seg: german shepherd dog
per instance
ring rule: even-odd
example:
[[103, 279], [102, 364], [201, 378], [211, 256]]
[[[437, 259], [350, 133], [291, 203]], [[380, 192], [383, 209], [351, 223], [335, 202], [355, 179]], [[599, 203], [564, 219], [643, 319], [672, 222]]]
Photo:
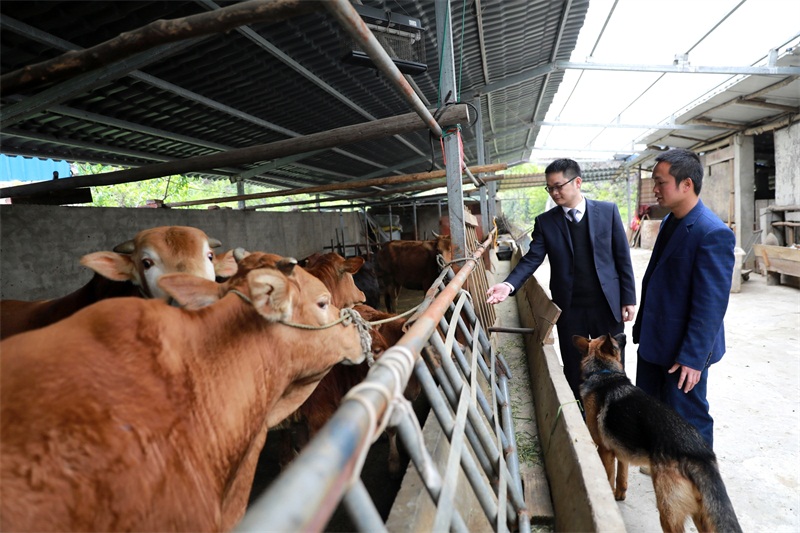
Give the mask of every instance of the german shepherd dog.
[[[624, 500], [626, 496], [628, 465], [646, 465], [650, 467], [662, 529], [667, 532], [682, 532], [687, 517], [691, 516], [699, 532], [742, 532], [718, 468], [715, 455], [695, 428], [668, 406], [633, 385], [624, 372], [620, 359], [625, 340], [624, 333], [614, 337], [609, 334], [591, 340], [578, 336], [573, 336], [573, 342], [583, 355], [581, 363], [583, 381], [580, 390], [589, 431], [596, 444], [616, 500]], [[615, 484], [615, 458], [618, 465]]]

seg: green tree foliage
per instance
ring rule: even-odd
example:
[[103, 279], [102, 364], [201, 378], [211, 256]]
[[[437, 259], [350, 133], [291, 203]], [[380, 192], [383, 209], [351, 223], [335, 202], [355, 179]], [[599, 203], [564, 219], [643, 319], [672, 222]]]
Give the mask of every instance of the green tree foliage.
[[[628, 223], [628, 205], [626, 179], [623, 177], [612, 180], [596, 181], [588, 182], [584, 181], [582, 185], [582, 191], [586, 197], [595, 200], [612, 202], [616, 204], [620, 212], [623, 223], [626, 227]], [[631, 198], [631, 206], [635, 211], [635, 198]], [[632, 190], [631, 194], [635, 194]]]
[[[546, 210], [549, 195], [542, 186], [535, 186], [518, 189], [501, 190], [497, 193], [502, 202], [502, 211], [514, 226], [524, 229], [532, 229], [535, 218]], [[628, 207], [627, 190], [625, 176], [613, 180], [595, 181], [583, 181], [581, 188], [585, 197], [595, 200], [612, 202], [617, 205], [624, 225], [628, 225]], [[540, 174], [544, 173], [544, 167], [531, 164], [526, 164], [515, 167], [505, 175], [522, 174], [520, 175]], [[635, 210], [635, 196], [631, 201], [631, 206]]]
[[[140, 207], [146, 205], [147, 200], [161, 200], [168, 203], [234, 196], [238, 194], [236, 185], [226, 179], [214, 180], [177, 175], [168, 177], [92, 188], [93, 201], [90, 205], [96, 207]], [[98, 174], [120, 170], [123, 168], [100, 164], [76, 163], [72, 165], [72, 175]], [[280, 197], [250, 200], [248, 206], [256, 202], [260, 205], [312, 199], [311, 195], [296, 195], [288, 197]], [[244, 194], [264, 193], [275, 189], [270, 189], [245, 182]], [[238, 201], [214, 203], [214, 206], [238, 208]], [[209, 209], [207, 204], [186, 207], [196, 209]], [[276, 209], [290, 211], [291, 205]]]
[[[501, 184], [501, 189], [498, 193], [498, 197], [501, 201], [502, 212], [513, 225], [522, 229], [533, 228], [535, 217], [544, 212], [549, 196], [543, 187], [528, 187], [503, 190]], [[505, 173], [506, 176], [540, 174], [544, 173], [544, 167], [531, 164], [525, 164], [514, 167]]]

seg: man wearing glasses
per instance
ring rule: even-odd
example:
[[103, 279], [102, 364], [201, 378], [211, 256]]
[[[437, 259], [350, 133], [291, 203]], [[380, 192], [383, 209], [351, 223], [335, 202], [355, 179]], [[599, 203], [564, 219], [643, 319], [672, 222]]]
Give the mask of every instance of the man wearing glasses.
[[628, 241], [616, 204], [586, 199], [581, 193], [581, 171], [577, 162], [570, 159], [557, 159], [545, 168], [547, 190], [556, 206], [536, 218], [529, 250], [504, 281], [489, 288], [487, 302], [491, 304], [502, 302], [526, 282], [548, 256], [551, 268], [550, 289], [553, 301], [562, 311], [557, 323], [560, 350], [566, 377], [576, 399], [580, 399], [580, 354], [572, 343], [573, 334], [592, 338], [610, 333], [614, 335], [624, 331], [624, 322], [634, 320], [636, 303], [635, 284]]

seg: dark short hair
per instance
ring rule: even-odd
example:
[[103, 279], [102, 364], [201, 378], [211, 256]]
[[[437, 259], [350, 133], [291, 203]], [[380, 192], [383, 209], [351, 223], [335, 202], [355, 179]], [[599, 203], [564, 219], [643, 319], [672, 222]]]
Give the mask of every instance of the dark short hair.
[[666, 162], [670, 164], [669, 172], [675, 179], [676, 185], [685, 179], [691, 179], [693, 183], [695, 193], [699, 194], [701, 190], [704, 171], [703, 166], [698, 155], [690, 150], [679, 148], [673, 148], [657, 156], [655, 160], [657, 164], [661, 162]]
[[565, 179], [570, 179], [581, 175], [581, 170], [579, 165], [575, 160], [563, 158], [561, 159], [557, 159], [552, 162], [546, 167], [545, 172], [546, 176], [552, 173], [562, 172]]

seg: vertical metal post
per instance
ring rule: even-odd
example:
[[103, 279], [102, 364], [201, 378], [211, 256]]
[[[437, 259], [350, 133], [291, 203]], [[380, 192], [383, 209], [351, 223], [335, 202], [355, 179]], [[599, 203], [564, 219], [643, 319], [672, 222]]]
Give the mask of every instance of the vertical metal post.
[[340, 247], [341, 252], [340, 253], [343, 257], [347, 257], [346, 252], [347, 245], [346, 243], [347, 239], [345, 235], [345, 227], [343, 217], [343, 212], [339, 210], [339, 222], [342, 239], [341, 248]]
[[413, 213], [414, 235], [414, 240], [419, 240], [418, 233], [418, 229], [417, 208], [417, 204], [416, 200], [415, 200], [412, 205], [413, 205]]
[[[480, 199], [481, 225], [484, 235], [488, 235], [492, 227], [493, 215], [493, 210], [489, 207], [489, 203], [494, 201], [494, 197], [489, 192], [489, 186], [481, 186], [479, 190], [480, 194]], [[477, 118], [475, 123], [476, 145], [477, 157], [478, 165], [485, 165], [485, 145], [483, 136], [481, 103], [480, 96], [476, 96], [473, 101], [473, 105], [477, 111]]]
[[393, 226], [392, 208], [390, 204], [388, 207], [389, 216], [388, 219], [389, 225], [388, 223], [389, 233], [389, 239], [390, 241], [394, 240], [393, 233], [394, 224]]
[[[236, 182], [237, 195], [245, 195], [244, 181], [239, 177]], [[238, 200], [238, 210], [244, 210], [246, 202], [245, 200]]]
[[[366, 259], [370, 260], [372, 255], [371, 250], [369, 234], [369, 222], [366, 208], [362, 208], [364, 220], [365, 243], [366, 247]], [[359, 253], [360, 255], [360, 248]]]
[[[492, 222], [497, 216], [497, 203], [498, 181], [492, 181], [488, 183], [489, 197], [489, 212], [491, 216]], [[486, 153], [486, 145], [484, 142], [484, 153]]]
[[628, 212], [627, 221], [627, 227], [630, 228], [632, 217], [631, 194], [631, 178], [630, 167], [626, 174], [626, 188], [627, 208]]
[[[462, 182], [462, 164], [459, 145], [460, 134], [452, 134], [444, 137], [444, 155], [446, 163], [449, 220], [453, 259], [464, 258], [468, 252], [466, 244], [466, 231], [464, 217], [464, 206]], [[444, 106], [448, 98], [452, 103], [460, 100], [457, 92], [452, 34], [452, 23], [449, 8], [450, 4], [449, 0], [436, 0], [435, 8], [437, 31], [437, 41], [440, 45], [440, 72], [439, 107]]]

